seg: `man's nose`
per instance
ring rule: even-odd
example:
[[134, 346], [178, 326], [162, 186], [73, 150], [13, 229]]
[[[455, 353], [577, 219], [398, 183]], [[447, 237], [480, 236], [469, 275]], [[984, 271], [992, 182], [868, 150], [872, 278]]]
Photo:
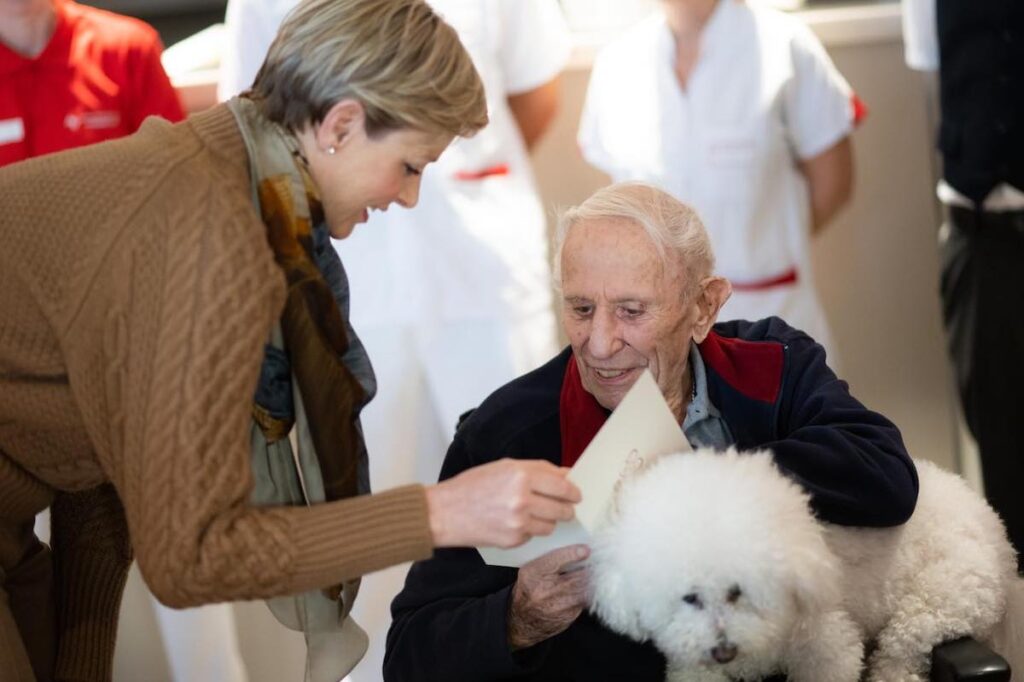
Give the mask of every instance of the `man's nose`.
[[614, 315], [600, 312], [595, 312], [591, 325], [590, 336], [587, 346], [591, 356], [597, 359], [603, 359], [610, 358], [622, 348], [623, 344], [619, 330], [618, 323]]

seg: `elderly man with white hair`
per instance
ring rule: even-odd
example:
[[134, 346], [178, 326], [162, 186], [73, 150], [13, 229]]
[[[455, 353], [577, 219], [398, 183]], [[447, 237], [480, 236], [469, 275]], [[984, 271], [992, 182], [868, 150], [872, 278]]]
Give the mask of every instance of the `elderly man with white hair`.
[[[776, 318], [715, 324], [718, 313], [730, 293], [730, 282], [714, 274], [714, 257], [703, 224], [691, 208], [652, 186], [634, 183], [608, 186], [562, 216], [556, 243], [555, 275], [561, 292], [563, 325], [571, 346], [545, 365], [496, 391], [460, 425], [440, 473], [443, 480], [499, 456], [543, 460], [570, 467], [642, 372], [650, 369], [690, 444], [699, 447], [773, 450], [778, 466], [806, 488], [818, 517], [836, 524], [880, 527], [900, 524], [910, 517], [917, 498], [917, 475], [895, 425], [858, 402], [827, 365], [824, 350], [813, 339]], [[386, 681], [511, 679], [538, 680], [663, 680], [664, 660], [652, 646], [634, 642], [608, 630], [586, 612], [587, 570], [563, 571], [566, 566], [586, 557], [589, 549], [578, 544], [551, 552], [518, 569], [486, 566], [474, 548], [439, 549], [432, 559], [415, 564], [395, 602], [384, 671]]]

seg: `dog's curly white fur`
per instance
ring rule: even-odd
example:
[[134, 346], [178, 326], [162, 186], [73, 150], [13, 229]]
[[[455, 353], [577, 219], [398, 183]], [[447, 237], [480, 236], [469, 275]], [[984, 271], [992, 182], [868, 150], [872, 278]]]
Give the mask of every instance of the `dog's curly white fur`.
[[[820, 523], [812, 516], [805, 491], [778, 471], [769, 453], [701, 452], [665, 456], [624, 482], [609, 521], [593, 540], [591, 610], [612, 629], [641, 641], [650, 640], [668, 659], [668, 680], [702, 682], [753, 679], [784, 671], [792, 682], [858, 682], [866, 664], [869, 682], [915, 682], [926, 679], [930, 652], [936, 644], [964, 634], [995, 642], [1003, 655], [1020, 664], [1018, 647], [1024, 597], [1013, 552], [997, 514], [959, 478], [927, 462], [917, 462], [921, 488], [916, 511], [907, 525], [886, 529], [848, 528]], [[863, 661], [863, 641], [876, 643], [868, 661]]]

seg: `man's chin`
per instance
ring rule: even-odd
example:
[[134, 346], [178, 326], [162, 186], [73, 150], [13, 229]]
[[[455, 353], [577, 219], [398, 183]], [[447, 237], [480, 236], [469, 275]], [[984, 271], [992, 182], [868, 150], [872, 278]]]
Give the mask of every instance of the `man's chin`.
[[610, 390], [600, 387], [596, 387], [592, 386], [584, 386], [585, 390], [592, 395], [602, 408], [612, 411], [619, 405], [627, 391]]

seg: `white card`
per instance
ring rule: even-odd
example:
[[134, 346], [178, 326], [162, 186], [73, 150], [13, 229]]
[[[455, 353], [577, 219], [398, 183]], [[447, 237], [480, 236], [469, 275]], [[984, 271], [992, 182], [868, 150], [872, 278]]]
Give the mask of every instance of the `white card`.
[[550, 536], [535, 536], [525, 543], [517, 547], [506, 549], [487, 547], [477, 548], [486, 564], [497, 566], [519, 567], [540, 556], [556, 549], [576, 544], [589, 544], [591, 535], [575, 519], [570, 521], [558, 523]]
[[578, 486], [582, 493], [582, 501], [575, 507], [576, 517], [585, 530], [593, 532], [599, 528], [611, 503], [617, 482], [635, 468], [666, 454], [692, 450], [682, 430], [650, 372], [645, 370], [596, 435], [568, 474], [568, 478]]
[[617, 482], [634, 468], [668, 453], [690, 451], [690, 446], [650, 372], [644, 371], [571, 469], [567, 477], [581, 489], [582, 501], [576, 507], [576, 520], [559, 523], [552, 535], [533, 538], [524, 544], [512, 549], [478, 548], [484, 561], [491, 565], [518, 567], [552, 550], [572, 544], [587, 544], [592, 534], [600, 525], [612, 500]]

